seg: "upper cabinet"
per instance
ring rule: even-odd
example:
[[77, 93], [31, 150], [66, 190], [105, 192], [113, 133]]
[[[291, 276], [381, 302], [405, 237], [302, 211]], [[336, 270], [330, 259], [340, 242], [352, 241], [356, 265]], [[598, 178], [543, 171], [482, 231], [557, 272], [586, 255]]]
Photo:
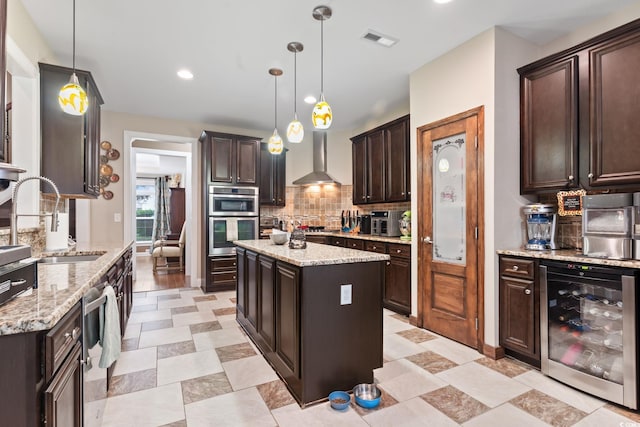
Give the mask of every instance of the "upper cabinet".
[[204, 165], [207, 169], [204, 176], [208, 176], [209, 182], [258, 186], [260, 138], [203, 131], [200, 140], [203, 144]]
[[589, 190], [604, 190], [637, 191], [640, 187], [640, 146], [633, 140], [640, 132], [640, 121], [636, 119], [640, 114], [640, 75], [633, 71], [640, 69], [640, 19], [596, 37], [570, 49], [540, 60], [519, 69], [521, 106], [521, 194], [552, 192], [579, 187]]
[[262, 143], [260, 149], [260, 178], [259, 189], [260, 205], [271, 206], [285, 206], [286, 200], [286, 149], [279, 155], [272, 155], [268, 150], [268, 144]]
[[372, 203], [399, 202], [410, 200], [409, 131], [409, 116], [407, 115], [352, 138], [353, 205]]
[[[100, 118], [102, 98], [90, 72], [75, 69], [75, 71], [81, 85], [87, 93], [89, 108], [83, 116], [74, 116], [63, 112], [58, 103], [58, 95], [61, 88], [68, 82], [73, 70], [69, 68], [40, 63], [41, 117], [41, 173], [55, 182], [61, 194], [71, 198], [97, 197], [100, 193], [99, 179], [100, 157]], [[52, 192], [51, 188], [43, 185], [42, 192]]]

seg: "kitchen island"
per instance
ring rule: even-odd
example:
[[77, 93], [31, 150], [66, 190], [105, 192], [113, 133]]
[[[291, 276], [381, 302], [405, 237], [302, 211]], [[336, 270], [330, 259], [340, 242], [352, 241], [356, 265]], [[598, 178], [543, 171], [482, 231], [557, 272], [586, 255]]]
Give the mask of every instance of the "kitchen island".
[[301, 406], [326, 398], [332, 390], [351, 390], [357, 383], [372, 383], [374, 369], [382, 366], [382, 295], [384, 276], [384, 264], [389, 255], [309, 243], [306, 249], [289, 249], [287, 245], [275, 245], [269, 240], [243, 240], [237, 242], [237, 318], [238, 322], [280, 376]]

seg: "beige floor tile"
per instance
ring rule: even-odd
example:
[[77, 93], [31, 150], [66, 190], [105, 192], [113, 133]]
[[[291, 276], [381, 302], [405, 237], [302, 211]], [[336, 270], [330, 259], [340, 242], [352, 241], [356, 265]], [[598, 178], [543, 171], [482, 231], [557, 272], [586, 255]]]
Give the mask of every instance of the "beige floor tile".
[[157, 360], [158, 378], [158, 385], [163, 385], [186, 380], [224, 371], [214, 350], [207, 351], [190, 353], [173, 357]]
[[195, 334], [193, 336], [193, 340], [196, 346], [197, 351], [202, 351], [234, 344], [241, 344], [247, 342], [248, 338], [243, 334], [237, 326], [236, 327], [208, 332]]
[[439, 354], [444, 357], [460, 365], [470, 362], [477, 359], [485, 357], [476, 350], [451, 340], [440, 336], [438, 339], [431, 340], [418, 344], [426, 350], [429, 350]]
[[472, 362], [435, 374], [439, 379], [447, 383], [469, 395], [473, 398], [492, 408], [508, 401], [513, 398], [530, 390], [530, 388], [519, 382], [509, 378], [481, 365]]
[[425, 351], [420, 345], [410, 341], [394, 333], [392, 334], [384, 335], [383, 344], [383, 355], [388, 360], [394, 360], [421, 353]]
[[[393, 396], [397, 401], [402, 402], [448, 385], [436, 376], [408, 361], [403, 359], [396, 362], [405, 369], [404, 373], [390, 376], [388, 379], [380, 380], [379, 384], [385, 391]], [[400, 367], [396, 365], [392, 369], [400, 371]]]
[[402, 426], [429, 427], [437, 426], [440, 427], [455, 427], [460, 425], [455, 422], [420, 398], [414, 398], [398, 404], [364, 416], [363, 418], [369, 426], [376, 427]]
[[141, 349], [124, 352], [122, 352], [115, 364], [113, 375], [117, 376], [137, 371], [147, 370], [156, 368], [157, 354], [155, 347]]
[[550, 427], [548, 424], [521, 410], [508, 403], [506, 403], [488, 411], [462, 424], [465, 427], [514, 427], [518, 426], [525, 427]]
[[222, 363], [223, 367], [228, 379], [234, 390], [239, 390], [276, 380], [278, 377], [276, 373], [266, 361], [262, 355], [257, 355], [228, 362]]
[[276, 409], [296, 402], [295, 400], [282, 381], [278, 379], [267, 383], [261, 384], [256, 387], [262, 398], [270, 410]]
[[189, 427], [221, 427], [232, 426], [271, 427], [277, 425], [268, 408], [255, 388], [256, 387], [225, 394], [186, 405], [184, 407], [187, 422]]
[[185, 419], [180, 383], [176, 383], [145, 390], [121, 395], [109, 398], [106, 403], [102, 427], [111, 427], [134, 426], [138, 427], [163, 425]]
[[343, 411], [337, 411], [331, 408], [329, 402], [325, 402], [302, 409], [296, 404], [288, 405], [272, 411], [274, 417], [280, 427], [322, 426], [341, 427], [366, 427], [367, 423], [362, 419], [354, 409], [350, 407]]
[[576, 423], [571, 427], [605, 427], [609, 426], [620, 427], [638, 427], [640, 423], [636, 420], [628, 418], [617, 412], [610, 410], [610, 407], [604, 407], [595, 411]]
[[188, 326], [182, 326], [178, 327], [142, 332], [140, 333], [139, 348], [142, 348], [191, 340], [192, 335]]
[[204, 312], [198, 311], [187, 313], [177, 314], [173, 316], [173, 320], [174, 326], [180, 326], [198, 324], [207, 322], [211, 322], [217, 320], [215, 315], [211, 312]]

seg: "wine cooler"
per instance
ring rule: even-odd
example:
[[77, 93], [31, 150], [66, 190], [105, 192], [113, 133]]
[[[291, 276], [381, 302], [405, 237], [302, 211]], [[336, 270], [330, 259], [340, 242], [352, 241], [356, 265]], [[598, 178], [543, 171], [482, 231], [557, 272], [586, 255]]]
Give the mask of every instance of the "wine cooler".
[[636, 336], [637, 320], [637, 295], [636, 290], [637, 274], [635, 270], [608, 266], [544, 260], [540, 265], [541, 273], [541, 370], [545, 374], [578, 389], [633, 409], [638, 409], [638, 352]]

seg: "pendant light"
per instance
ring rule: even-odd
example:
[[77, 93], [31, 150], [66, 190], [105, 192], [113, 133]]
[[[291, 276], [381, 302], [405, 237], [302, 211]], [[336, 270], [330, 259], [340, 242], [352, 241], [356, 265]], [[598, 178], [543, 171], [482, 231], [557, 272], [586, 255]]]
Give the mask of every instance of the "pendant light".
[[62, 87], [59, 93], [58, 100], [60, 106], [65, 113], [78, 116], [83, 114], [87, 111], [88, 105], [88, 100], [87, 95], [83, 88], [80, 86], [79, 81], [75, 72], [75, 15], [76, 13], [75, 0], [73, 0], [73, 53], [72, 57], [73, 65], [73, 71], [68, 84]]
[[316, 129], [328, 129], [332, 122], [332, 113], [330, 105], [326, 101], [324, 97], [323, 84], [323, 26], [323, 22], [331, 17], [333, 11], [327, 6], [317, 6], [313, 11], [313, 17], [321, 22], [321, 89], [320, 98], [313, 109], [312, 116], [312, 120], [313, 124]]
[[268, 141], [268, 151], [274, 155], [278, 155], [282, 153], [283, 149], [283, 143], [282, 139], [279, 135], [277, 129], [277, 77], [283, 74], [283, 70], [276, 68], [271, 68], [268, 73], [274, 76], [275, 88], [275, 105], [274, 112], [275, 110], [274, 119], [274, 130], [272, 135]]
[[294, 53], [294, 118], [288, 125], [286, 134], [287, 138], [290, 143], [301, 143], [304, 137], [304, 129], [302, 123], [298, 120], [297, 113], [297, 53], [303, 51], [303, 44], [299, 42], [291, 42], [286, 46], [289, 51]]

